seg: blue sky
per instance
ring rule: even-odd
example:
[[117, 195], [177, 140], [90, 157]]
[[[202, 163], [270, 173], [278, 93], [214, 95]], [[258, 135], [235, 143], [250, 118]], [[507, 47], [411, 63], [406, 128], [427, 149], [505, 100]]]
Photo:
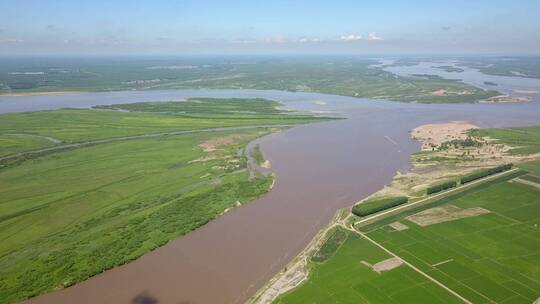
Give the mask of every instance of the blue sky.
[[168, 1], [164, 0], [148, 1], [76, 1], [28, 0], [14, 1], [0, 0], [0, 54], [246, 54], [301, 53], [330, 54], [337, 53], [360, 54], [388, 53], [392, 54], [411, 53], [453, 53], [540, 54], [540, 0], [491, 1], [477, 0], [417, 1], [413, 0], [363, 1], [292, 1], [273, 0], [269, 1]]

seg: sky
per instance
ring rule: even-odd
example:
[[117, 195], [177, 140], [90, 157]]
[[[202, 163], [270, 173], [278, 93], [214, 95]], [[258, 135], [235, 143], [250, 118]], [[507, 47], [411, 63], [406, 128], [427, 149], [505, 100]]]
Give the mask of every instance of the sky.
[[162, 0], [144, 1], [94, 0], [90, 1], [64, 0], [0, 0], [0, 55], [89, 54], [134, 55], [139, 54], [157, 55], [210, 54], [540, 54], [540, 0], [429, 0], [403, 0], [371, 1], [353, 0], [299, 1], [270, 0], [174, 1]]

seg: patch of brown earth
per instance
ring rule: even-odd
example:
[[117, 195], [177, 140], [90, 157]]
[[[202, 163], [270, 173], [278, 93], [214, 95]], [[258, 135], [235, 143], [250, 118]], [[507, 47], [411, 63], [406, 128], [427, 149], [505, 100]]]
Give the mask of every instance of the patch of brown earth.
[[410, 216], [406, 217], [406, 219], [419, 225], [423, 227], [431, 225], [460, 219], [465, 218], [477, 216], [489, 213], [490, 211], [483, 208], [479, 207], [464, 209], [458, 207], [453, 205], [445, 205], [443, 206], [437, 207], [425, 210]]
[[496, 96], [486, 99], [478, 101], [481, 103], [518, 103], [527, 102], [531, 100], [527, 97], [521, 96], [519, 96], [499, 95], [501, 96]]
[[448, 141], [458, 139], [466, 139], [467, 137], [466, 131], [479, 128], [479, 127], [473, 124], [462, 121], [452, 121], [454, 122], [435, 124], [428, 124], [420, 126], [412, 130], [411, 133], [412, 137], [422, 143], [422, 150], [431, 150], [432, 146], [441, 144]]
[[239, 135], [231, 135], [229, 136], [228, 136], [213, 138], [203, 142], [203, 143], [199, 144], [199, 147], [203, 149], [203, 151], [208, 152], [206, 153], [216, 151], [219, 147], [232, 144], [241, 140], [243, 136]]
[[397, 257], [393, 257], [386, 260], [377, 263], [371, 266], [371, 267], [375, 272], [380, 273], [394, 269], [402, 265], [403, 261]]
[[431, 92], [431, 95], [436, 96], [447, 96], [448, 94], [448, 92], [444, 89], [441, 89]]
[[527, 185], [532, 186], [540, 190], [540, 184], [536, 183], [532, 181], [527, 180], [519, 178], [516, 178], [512, 180], [514, 181], [523, 184]]
[[513, 89], [512, 92], [518, 94], [539, 94], [539, 91], [535, 90], [516, 89]]
[[396, 231], [401, 231], [405, 230], [410, 228], [404, 224], [403, 224], [399, 222], [395, 222], [388, 225]]

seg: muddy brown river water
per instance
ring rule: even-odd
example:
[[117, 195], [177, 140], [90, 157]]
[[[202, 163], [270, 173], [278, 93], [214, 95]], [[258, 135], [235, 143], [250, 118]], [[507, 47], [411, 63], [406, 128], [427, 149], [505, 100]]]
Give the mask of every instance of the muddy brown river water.
[[[305, 247], [316, 233], [327, 224], [338, 209], [349, 206], [389, 183], [397, 171], [406, 171], [409, 167], [409, 156], [420, 148], [410, 137], [409, 130], [421, 124], [454, 120], [467, 120], [482, 126], [491, 127], [536, 124], [540, 123], [540, 104], [538, 100], [527, 104], [499, 105], [423, 105], [386, 102], [318, 94], [242, 90], [238, 91], [188, 91], [92, 93], [70, 95], [71, 104], [83, 107], [92, 105], [91, 100], [109, 103], [142, 100], [162, 100], [194, 96], [235, 97], [263, 97], [281, 101], [291, 108], [329, 112], [348, 117], [343, 120], [294, 127], [283, 132], [270, 135], [259, 140], [264, 154], [271, 162], [277, 178], [275, 186], [267, 195], [251, 203], [231, 211], [197, 230], [177, 239], [129, 264], [107, 271], [74, 286], [31, 299], [30, 303], [243, 303]], [[65, 96], [38, 96], [55, 102], [64, 100]], [[36, 107], [36, 98], [32, 95], [25, 107]], [[51, 102], [42, 101], [41, 107], [56, 108]], [[2, 100], [0, 96], [0, 113]]]

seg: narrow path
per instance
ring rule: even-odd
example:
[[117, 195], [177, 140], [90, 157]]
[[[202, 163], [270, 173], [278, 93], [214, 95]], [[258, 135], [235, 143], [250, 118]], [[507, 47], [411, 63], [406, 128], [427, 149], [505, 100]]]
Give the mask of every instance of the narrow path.
[[353, 230], [354, 231], [373, 244], [392, 256], [400, 260], [409, 267], [439, 286], [455, 296], [464, 302], [468, 304], [472, 304], [472, 302], [463, 297], [437, 280], [430, 276], [413, 265], [407, 261], [401, 258], [380, 244], [373, 240], [363, 233], [359, 231]]

